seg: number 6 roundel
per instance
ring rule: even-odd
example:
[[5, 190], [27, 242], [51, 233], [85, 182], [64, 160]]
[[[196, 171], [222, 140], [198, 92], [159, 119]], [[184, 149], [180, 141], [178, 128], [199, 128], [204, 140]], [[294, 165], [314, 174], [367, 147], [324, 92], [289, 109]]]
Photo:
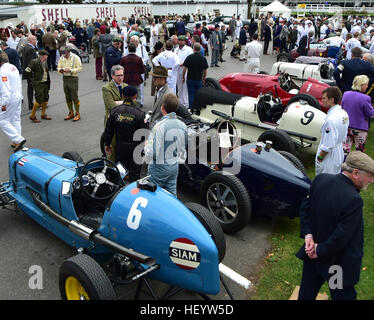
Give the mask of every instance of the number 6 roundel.
[[146, 208], [148, 201], [146, 198], [142, 197], [137, 197], [139, 198], [136, 198], [129, 212], [127, 220], [127, 226], [132, 229], [137, 230], [139, 226], [142, 215], [142, 213], [140, 209], [138, 209], [139, 206], [143, 208]]

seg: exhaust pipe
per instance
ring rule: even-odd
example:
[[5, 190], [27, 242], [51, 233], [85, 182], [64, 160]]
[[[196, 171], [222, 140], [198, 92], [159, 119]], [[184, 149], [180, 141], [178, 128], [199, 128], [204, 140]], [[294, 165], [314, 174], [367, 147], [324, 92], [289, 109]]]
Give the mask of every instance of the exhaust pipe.
[[98, 231], [90, 228], [74, 220], [69, 220], [57, 213], [53, 210], [40, 199], [38, 194], [36, 194], [32, 189], [28, 189], [33, 199], [40, 209], [63, 225], [69, 228], [70, 231], [86, 240], [90, 240], [103, 245], [115, 251], [120, 253], [129, 258], [137, 261], [145, 265], [151, 266], [157, 263], [154, 258], [144, 255], [133, 250], [122, 246], [101, 235]]

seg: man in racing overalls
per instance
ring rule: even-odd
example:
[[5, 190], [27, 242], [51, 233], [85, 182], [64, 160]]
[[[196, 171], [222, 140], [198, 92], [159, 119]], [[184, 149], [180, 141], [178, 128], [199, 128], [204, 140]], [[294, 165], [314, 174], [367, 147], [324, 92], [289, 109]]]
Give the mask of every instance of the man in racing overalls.
[[187, 84], [183, 79], [183, 64], [186, 58], [191, 54], [193, 54], [193, 49], [190, 47], [186, 45], [186, 37], [183, 35], [178, 37], [179, 45], [179, 46], [175, 51], [175, 52], [178, 56], [180, 61], [180, 65], [178, 69], [177, 70], [177, 88], [178, 96], [180, 100], [180, 103], [187, 107], [189, 106], [188, 91]]
[[166, 41], [166, 51], [164, 51], [159, 54], [155, 57], [153, 58], [152, 62], [154, 66], [162, 66], [168, 69], [168, 73], [169, 77], [167, 79], [167, 83], [170, 89], [176, 94], [177, 73], [180, 67], [180, 61], [178, 55], [174, 52], [172, 51], [173, 47], [173, 44], [171, 40]]
[[252, 42], [246, 44], [245, 52], [247, 57], [247, 61], [244, 66], [243, 72], [247, 73], [258, 73], [260, 68], [260, 58], [263, 49], [261, 44], [257, 41], [258, 39], [258, 34], [254, 34]]
[[14, 149], [15, 152], [19, 150], [24, 145], [26, 141], [21, 134], [21, 121], [20, 117], [21, 113], [22, 93], [22, 86], [19, 73], [16, 67], [9, 63], [8, 57], [5, 52], [1, 52], [0, 55], [0, 127], [12, 142], [11, 145]]
[[342, 164], [344, 160], [343, 143], [345, 140], [348, 132], [349, 120], [348, 114], [344, 111], [338, 103], [340, 100], [342, 95], [340, 89], [335, 86], [327, 88], [323, 91], [322, 100], [325, 107], [329, 109], [324, 123], [322, 127], [322, 133], [315, 160], [315, 169], [316, 175], [323, 173], [336, 174], [340, 173]]

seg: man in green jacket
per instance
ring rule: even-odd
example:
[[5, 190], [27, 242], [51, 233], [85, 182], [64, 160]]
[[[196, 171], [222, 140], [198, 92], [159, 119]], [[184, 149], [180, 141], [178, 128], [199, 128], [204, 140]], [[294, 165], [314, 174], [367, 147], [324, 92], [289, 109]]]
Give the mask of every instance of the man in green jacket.
[[[111, 74], [112, 80], [102, 88], [102, 92], [105, 108], [104, 126], [105, 126], [109, 115], [112, 109], [117, 106], [123, 104], [122, 89], [128, 84], [123, 83], [124, 75], [124, 68], [120, 65], [114, 65], [111, 70]], [[112, 154], [108, 158], [114, 162], [115, 157], [115, 153], [114, 153], [116, 141], [116, 136], [114, 135], [111, 143], [113, 150]]]
[[32, 85], [35, 92], [35, 102], [33, 107], [32, 112], [29, 118], [34, 123], [38, 123], [40, 122], [35, 115], [38, 108], [42, 107], [41, 118], [45, 120], [51, 120], [51, 118], [46, 115], [46, 108], [49, 100], [50, 80], [49, 72], [47, 64], [48, 52], [44, 50], [40, 50], [38, 58], [31, 60], [30, 64], [25, 70], [25, 75], [31, 79]]

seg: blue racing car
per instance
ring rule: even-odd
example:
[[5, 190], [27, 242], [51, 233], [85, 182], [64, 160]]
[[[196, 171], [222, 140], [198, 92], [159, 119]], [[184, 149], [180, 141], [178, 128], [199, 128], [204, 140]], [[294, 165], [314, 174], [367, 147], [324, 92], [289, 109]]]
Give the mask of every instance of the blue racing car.
[[[0, 207], [15, 205], [37, 222], [69, 245], [77, 249], [79, 254], [65, 261], [60, 267], [59, 278], [60, 293], [63, 299], [115, 299], [116, 295], [112, 284], [128, 284], [140, 279], [139, 285], [148, 277], [202, 294], [217, 294], [220, 290], [220, 279], [219, 264], [224, 258], [226, 247], [224, 235], [218, 222], [206, 208], [194, 203], [185, 205], [169, 193], [144, 179], [125, 185], [126, 169], [104, 158], [95, 158], [85, 163], [76, 152], [67, 152], [61, 157], [36, 149], [23, 149], [9, 157], [9, 182], [0, 183]], [[104, 272], [99, 263], [108, 261], [111, 268], [110, 272]]]
[[301, 203], [303, 199], [307, 194], [311, 183], [301, 162], [295, 155], [285, 151], [276, 151], [272, 146], [271, 141], [256, 143], [250, 143], [239, 146], [239, 135], [233, 122], [228, 120], [224, 121], [218, 119], [210, 124], [195, 120], [185, 120], [188, 130], [188, 156], [186, 162], [180, 165], [179, 183], [194, 189], [200, 192], [201, 203], [209, 209], [216, 217], [225, 233], [234, 233], [245, 227], [249, 221], [253, 213], [261, 215], [294, 217], [298, 216]]

